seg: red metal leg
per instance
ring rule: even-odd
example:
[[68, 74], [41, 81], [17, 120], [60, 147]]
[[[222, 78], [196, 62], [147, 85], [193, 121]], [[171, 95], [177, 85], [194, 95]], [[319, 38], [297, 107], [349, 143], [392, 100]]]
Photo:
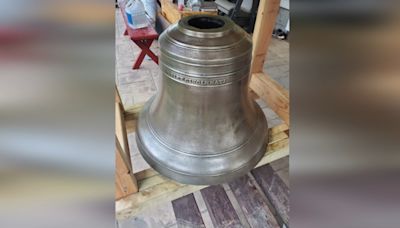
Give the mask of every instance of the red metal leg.
[[126, 35], [124, 36], [128, 35], [127, 29], [126, 28], [123, 35]]

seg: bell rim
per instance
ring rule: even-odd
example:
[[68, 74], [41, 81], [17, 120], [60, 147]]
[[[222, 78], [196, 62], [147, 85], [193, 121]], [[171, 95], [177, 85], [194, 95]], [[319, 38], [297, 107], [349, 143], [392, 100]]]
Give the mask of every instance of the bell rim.
[[[253, 169], [263, 157], [266, 151], [267, 144], [265, 144], [247, 161], [243, 163], [243, 165], [235, 169], [215, 174], [204, 174], [198, 175], [190, 173], [183, 172], [169, 168], [165, 166], [161, 163], [156, 160], [151, 158], [147, 149], [144, 148], [140, 140], [138, 135], [136, 135], [136, 138], [139, 151], [143, 157], [143, 158], [150, 166], [152, 168], [162, 175], [183, 184], [200, 185], [204, 185], [221, 184], [240, 177], [244, 175]], [[200, 179], [205, 181], [199, 181]]]

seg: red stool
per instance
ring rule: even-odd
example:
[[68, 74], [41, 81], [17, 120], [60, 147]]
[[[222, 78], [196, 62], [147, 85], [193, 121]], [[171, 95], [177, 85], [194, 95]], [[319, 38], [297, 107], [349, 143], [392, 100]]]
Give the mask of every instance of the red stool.
[[153, 41], [158, 38], [158, 34], [152, 26], [150, 24], [148, 27], [137, 29], [132, 29], [132, 28], [128, 26], [124, 9], [122, 7], [121, 10], [125, 21], [126, 29], [123, 35], [128, 35], [133, 42], [141, 49], [141, 53], [140, 54], [136, 60], [133, 66], [133, 69], [138, 69], [140, 66], [146, 54], [156, 63], [158, 64], [158, 56], [155, 55], [150, 49], [150, 47]]

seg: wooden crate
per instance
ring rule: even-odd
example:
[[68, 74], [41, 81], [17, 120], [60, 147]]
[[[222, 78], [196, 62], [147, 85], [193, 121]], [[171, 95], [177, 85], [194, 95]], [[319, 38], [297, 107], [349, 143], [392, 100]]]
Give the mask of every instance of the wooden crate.
[[168, 0], [161, 0], [161, 13], [171, 24], [175, 23], [181, 19], [181, 18], [192, 15], [206, 14], [209, 15], [217, 15], [217, 12], [202, 12], [185, 10], [181, 11], [178, 10], [178, 6], [170, 1]]
[[[127, 132], [134, 131], [136, 119], [144, 104], [139, 104], [123, 109], [119, 95], [117, 90], [116, 95], [116, 159], [116, 215], [117, 219], [127, 218], [136, 214], [145, 208], [165, 202], [170, 201], [206, 187], [206, 186], [187, 185], [178, 183], [162, 176], [152, 169], [145, 170], [141, 172], [133, 174], [130, 160], [130, 156], [127, 136]], [[289, 155], [289, 99], [288, 92], [280, 85], [271, 78], [267, 73], [263, 72], [263, 67], [280, 3], [280, 0], [261, 0], [259, 6], [257, 19], [253, 36], [253, 56], [251, 69], [250, 92], [253, 98], [259, 97], [265, 101], [277, 114], [286, 123], [269, 129], [269, 141], [265, 155], [257, 165], [257, 167], [271, 162]]]

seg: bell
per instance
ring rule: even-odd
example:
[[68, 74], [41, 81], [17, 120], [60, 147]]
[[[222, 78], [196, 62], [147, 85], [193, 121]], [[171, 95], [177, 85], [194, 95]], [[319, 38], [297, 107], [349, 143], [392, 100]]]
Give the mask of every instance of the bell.
[[162, 33], [159, 39], [160, 49], [160, 66], [162, 73], [161, 87], [156, 95], [147, 102], [138, 118], [137, 129], [137, 145], [142, 155], [151, 167], [163, 175], [179, 182], [187, 184], [204, 185], [217, 184], [228, 181], [248, 173], [265, 154], [267, 142], [267, 121], [261, 109], [248, 95], [248, 88], [252, 49], [251, 39], [245, 31], [236, 25], [228, 17], [196, 15], [185, 17]]

